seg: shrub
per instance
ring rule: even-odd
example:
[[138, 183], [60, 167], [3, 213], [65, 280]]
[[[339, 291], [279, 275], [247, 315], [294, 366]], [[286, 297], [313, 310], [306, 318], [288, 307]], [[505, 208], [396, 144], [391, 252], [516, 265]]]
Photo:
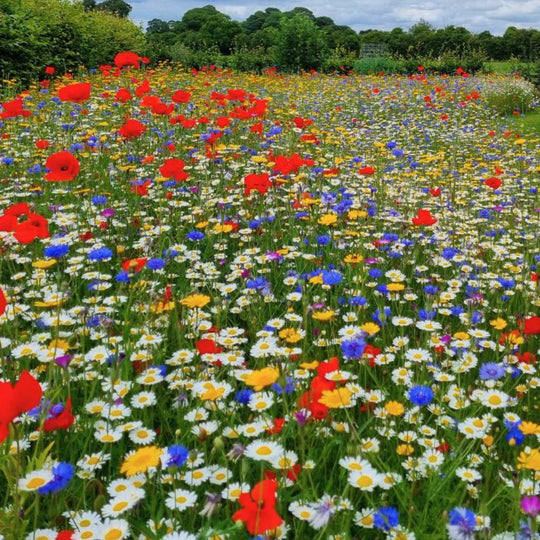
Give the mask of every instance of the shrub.
[[[354, 71], [359, 74], [375, 74], [381, 72], [389, 74], [398, 73], [404, 71], [403, 63], [400, 61], [385, 57], [366, 57], [355, 61], [353, 67]], [[418, 65], [416, 62], [414, 71]]]
[[487, 103], [499, 113], [504, 115], [512, 113], [516, 111], [523, 113], [533, 108], [537, 94], [533, 84], [523, 79], [516, 77], [496, 77], [488, 80], [486, 86], [483, 90], [483, 96]]

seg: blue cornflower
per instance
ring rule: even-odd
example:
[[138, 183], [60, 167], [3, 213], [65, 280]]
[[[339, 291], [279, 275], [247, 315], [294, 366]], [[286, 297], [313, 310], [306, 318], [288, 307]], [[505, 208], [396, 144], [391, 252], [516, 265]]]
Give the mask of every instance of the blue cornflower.
[[449, 535], [452, 540], [466, 540], [473, 539], [476, 525], [476, 517], [473, 511], [462, 507], [453, 508], [449, 513], [449, 523], [447, 527]]
[[373, 520], [373, 524], [376, 528], [381, 530], [388, 531], [393, 528], [397, 526], [399, 522], [399, 513], [397, 509], [393, 507], [380, 507], [374, 515]]
[[244, 404], [248, 404], [251, 397], [254, 393], [254, 391], [248, 388], [240, 390], [234, 394], [234, 399], [237, 403]]
[[434, 395], [433, 390], [429, 387], [421, 385], [418, 385], [411, 388], [408, 393], [408, 397], [411, 402], [415, 405], [427, 405], [431, 403], [433, 399]]
[[165, 265], [165, 263], [164, 259], [160, 258], [152, 258], [147, 261], [146, 266], [148, 268], [151, 270], [158, 270], [162, 269]]
[[74, 467], [71, 463], [65, 462], [61, 462], [54, 466], [52, 470], [54, 477], [50, 482], [38, 489], [38, 493], [45, 494], [55, 493], [65, 488], [72, 478], [74, 473]]
[[480, 368], [479, 372], [479, 376], [481, 380], [497, 380], [503, 377], [506, 373], [506, 369], [504, 365], [498, 363], [492, 362], [485, 362]]
[[360, 337], [356, 337], [351, 340], [346, 340], [342, 341], [341, 346], [342, 352], [344, 357], [348, 359], [357, 359], [362, 357], [364, 350], [366, 346], [366, 342]]
[[112, 250], [106, 247], [102, 247], [92, 251], [88, 254], [88, 258], [93, 261], [101, 261], [108, 260], [112, 258], [113, 254]]
[[317, 238], [317, 244], [320, 245], [327, 245], [331, 242], [331, 238], [330, 235], [325, 234], [323, 235], [319, 235]]
[[432, 320], [434, 319], [436, 315], [436, 311], [434, 310], [429, 311], [424, 309], [420, 309], [419, 312], [419, 318], [422, 320]]
[[92, 197], [91, 202], [96, 205], [101, 205], [106, 203], [108, 199], [107, 196], [103, 195], [97, 195]]
[[381, 277], [383, 274], [382, 270], [381, 270], [377, 268], [371, 268], [368, 272], [368, 276], [375, 279]]
[[169, 458], [167, 462], [166, 466], [169, 467], [173, 466], [178, 467], [182, 466], [187, 460], [189, 455], [189, 449], [181, 445], [173, 445], [167, 448], [167, 453]]
[[130, 282], [130, 278], [128, 272], [122, 270], [115, 276], [115, 280], [120, 283], [128, 283]]
[[435, 295], [438, 291], [438, 287], [437, 287], [433, 285], [427, 285], [424, 287], [424, 291], [429, 295]]
[[333, 285], [341, 283], [341, 282], [343, 278], [341, 273], [337, 271], [331, 270], [327, 271], [323, 269], [322, 276], [323, 284], [328, 285]]
[[69, 246], [65, 244], [61, 244], [57, 245], [51, 245], [46, 247], [44, 251], [44, 256], [51, 258], [58, 259], [62, 257], [67, 254], [69, 250]]
[[192, 241], [196, 241], [201, 240], [206, 236], [203, 232], [195, 230], [191, 230], [186, 236], [187, 239]]
[[523, 443], [525, 437], [521, 430], [517, 427], [513, 427], [506, 435], [506, 439], [510, 446], [515, 446], [519, 445]]

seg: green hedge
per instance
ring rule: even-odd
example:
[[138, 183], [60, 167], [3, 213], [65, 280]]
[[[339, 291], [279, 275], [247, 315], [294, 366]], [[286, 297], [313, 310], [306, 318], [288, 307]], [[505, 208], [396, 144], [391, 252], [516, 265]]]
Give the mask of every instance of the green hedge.
[[92, 68], [102, 64], [111, 63], [116, 53], [123, 50], [143, 52], [145, 41], [143, 30], [132, 22], [101, 11], [85, 12], [82, 3], [65, 0], [0, 0], [0, 78], [5, 79], [16, 78], [22, 85], [36, 79], [43, 78], [45, 65], [54, 65], [58, 72], [75, 71], [81, 66]]

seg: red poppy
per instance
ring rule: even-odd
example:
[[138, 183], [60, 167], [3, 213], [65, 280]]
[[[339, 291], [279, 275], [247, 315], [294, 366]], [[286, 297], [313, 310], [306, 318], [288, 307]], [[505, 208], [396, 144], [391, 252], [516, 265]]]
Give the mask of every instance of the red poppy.
[[1, 104], [1, 105], [5, 112], [0, 113], [0, 118], [4, 119], [17, 117], [18, 116], [27, 117], [31, 115], [31, 112], [23, 108], [24, 102], [20, 97], [16, 99]]
[[191, 97], [192, 94], [186, 91], [182, 90], [178, 90], [173, 94], [172, 98], [171, 98], [173, 102], [178, 103], [187, 103], [190, 101]]
[[313, 123], [313, 121], [309, 119], [305, 119], [300, 117], [296, 117], [293, 119], [294, 125], [295, 123], [296, 128], [302, 129], [305, 127], [307, 127]]
[[367, 166], [366, 167], [360, 168], [358, 171], [359, 174], [364, 175], [370, 175], [374, 174], [375, 171], [373, 167]]
[[230, 118], [223, 116], [221, 116], [217, 118], [216, 123], [217, 126], [222, 129], [230, 125], [231, 120], [230, 119]]
[[6, 439], [9, 433], [8, 425], [16, 418], [24, 412], [31, 410], [39, 404], [42, 396], [42, 389], [39, 383], [28, 371], [24, 370], [21, 374], [18, 381], [13, 385], [8, 382], [0, 382], [0, 401], [3, 405], [0, 409], [0, 443]]
[[234, 513], [232, 517], [233, 521], [241, 521], [245, 523], [250, 534], [255, 535], [262, 534], [267, 531], [275, 529], [283, 523], [283, 519], [278, 515], [275, 509], [276, 499], [277, 483], [272, 480], [263, 480], [255, 485], [250, 493], [242, 493], [238, 499], [243, 508]]
[[146, 130], [146, 126], [137, 120], [129, 119], [125, 123], [119, 130], [119, 134], [127, 139], [131, 139], [136, 138], [142, 135]]
[[122, 263], [122, 267], [125, 271], [129, 271], [140, 272], [145, 266], [148, 259], [146, 258], [140, 258], [136, 259], [128, 259]]
[[432, 196], [436, 197], [440, 196], [441, 192], [441, 190], [438, 186], [437, 188], [433, 188], [429, 190], [429, 192]]
[[499, 188], [500, 187], [502, 183], [500, 179], [496, 177], [491, 177], [485, 181], [485, 185], [495, 190]]
[[310, 166], [314, 164], [314, 161], [310, 159], [304, 159], [300, 157], [298, 153], [294, 153], [289, 159], [285, 156], [276, 156], [275, 160], [275, 164], [273, 170], [274, 173], [278, 173], [284, 175], [288, 175], [292, 172], [296, 173], [300, 167], [305, 165]]
[[28, 220], [22, 222], [17, 224], [14, 230], [14, 236], [17, 241], [24, 244], [33, 242], [36, 238], [48, 238], [50, 235], [48, 229], [48, 224], [47, 219], [40, 215], [31, 213], [27, 214]]
[[74, 415], [71, 412], [71, 398], [68, 396], [65, 407], [62, 412], [55, 417], [47, 419], [44, 423], [42, 427], [43, 431], [53, 431], [59, 429], [65, 430], [69, 428], [74, 423], [75, 419]]
[[245, 189], [245, 195], [248, 196], [253, 189], [264, 195], [267, 192], [268, 188], [272, 186], [272, 182], [271, 182], [267, 173], [264, 173], [259, 175], [255, 174], [251, 174], [247, 175], [244, 179]]
[[90, 97], [91, 86], [90, 83], [75, 83], [70, 85], [65, 86], [59, 89], [58, 94], [60, 100], [65, 101], [70, 101], [76, 103], [81, 103], [89, 99]]
[[114, 59], [114, 63], [119, 70], [120, 68], [132, 66], [138, 69], [139, 65], [140, 57], [136, 53], [125, 51], [117, 54]]
[[255, 124], [250, 127], [250, 132], [253, 133], [257, 133], [258, 135], [262, 135], [263, 127], [263, 126], [262, 122], [260, 122]]
[[71, 181], [79, 173], [80, 167], [79, 162], [76, 157], [69, 152], [65, 151], [61, 151], [54, 154], [50, 155], [46, 161], [46, 166], [50, 171], [45, 175], [45, 179], [51, 181]]
[[46, 66], [45, 69], [45, 73], [49, 75], [53, 75], [55, 72], [55, 67], [53, 66]]
[[417, 217], [413, 218], [412, 221], [413, 224], [419, 226], [430, 226], [436, 223], [438, 220], [431, 215], [429, 210], [421, 209], [417, 213]]
[[137, 97], [140, 97], [149, 92], [150, 92], [151, 88], [148, 79], [144, 79], [143, 83], [139, 86], [136, 89], [135, 93]]
[[540, 334], [540, 316], [533, 316], [528, 318], [524, 320], [523, 334], [528, 335], [536, 334]]
[[69, 530], [63, 530], [58, 533], [55, 540], [72, 540], [72, 538], [75, 533], [75, 531]]
[[196, 347], [199, 354], [216, 354], [220, 353], [225, 350], [218, 345], [217, 345], [215, 341], [211, 339], [201, 339], [196, 342]]
[[36, 148], [41, 149], [45, 149], [49, 147], [50, 146], [50, 142], [47, 140], [37, 140], [35, 144]]
[[120, 101], [120, 102], [124, 103], [132, 99], [132, 96], [128, 89], [122, 88], [116, 92], [115, 97], [116, 101]]
[[4, 293], [1, 287], [0, 288], [0, 316], [4, 314], [6, 310], [7, 305], [7, 301]]
[[190, 175], [184, 171], [185, 164], [183, 160], [175, 158], [171, 158], [166, 160], [165, 160], [164, 164], [159, 168], [161, 174], [166, 178], [173, 178], [177, 181], [181, 181], [186, 180]]

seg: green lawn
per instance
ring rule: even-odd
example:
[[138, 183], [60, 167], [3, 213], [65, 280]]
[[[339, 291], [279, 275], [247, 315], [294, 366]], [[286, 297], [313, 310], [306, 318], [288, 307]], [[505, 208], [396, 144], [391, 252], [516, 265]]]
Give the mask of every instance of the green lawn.
[[517, 116], [512, 119], [516, 130], [517, 128], [519, 131], [528, 132], [533, 132], [540, 136], [540, 108], [536, 108], [535, 110], [529, 112], [523, 116]]

